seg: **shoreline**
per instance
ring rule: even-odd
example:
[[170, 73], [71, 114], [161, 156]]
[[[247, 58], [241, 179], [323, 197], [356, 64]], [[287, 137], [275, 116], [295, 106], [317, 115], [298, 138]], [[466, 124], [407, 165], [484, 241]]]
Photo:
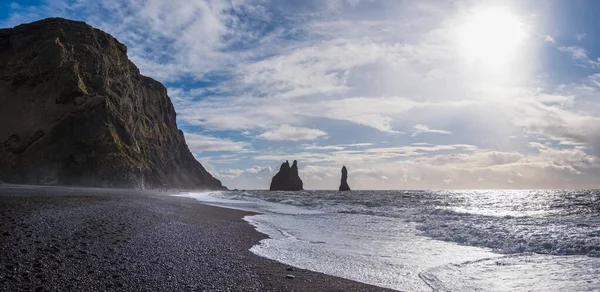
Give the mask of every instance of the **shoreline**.
[[[35, 290], [39, 291], [72, 290], [121, 290], [204, 291], [395, 291], [388, 289], [297, 268], [289, 272], [285, 264], [255, 255], [250, 248], [269, 236], [258, 231], [243, 218], [257, 213], [206, 205], [194, 199], [147, 191], [125, 190], [0, 185], [0, 259], [3, 264], [0, 268], [0, 291]], [[285, 277], [289, 274], [294, 275], [293, 280]]]

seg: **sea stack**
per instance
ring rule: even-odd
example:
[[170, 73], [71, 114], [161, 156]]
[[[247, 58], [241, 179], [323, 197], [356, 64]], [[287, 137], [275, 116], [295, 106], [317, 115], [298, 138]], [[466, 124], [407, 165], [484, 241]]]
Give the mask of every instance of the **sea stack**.
[[347, 174], [348, 176], [347, 168], [344, 166], [343, 165], [341, 172], [342, 174], [341, 179], [341, 183], [339, 189], [339, 191], [349, 191], [351, 190], [347, 182]]
[[0, 147], [0, 179], [8, 183], [73, 185], [98, 187], [147, 188], [222, 189], [222, 184], [204, 169], [188, 149], [182, 132], [177, 128], [175, 111], [165, 87], [160, 82], [140, 74], [139, 69], [127, 58], [127, 47], [108, 34], [85, 23], [58, 18], [51, 18], [0, 30]]
[[282, 163], [279, 171], [272, 179], [270, 187], [270, 191], [298, 191], [303, 190], [303, 183], [299, 176], [297, 162], [298, 161], [294, 160], [291, 168], [288, 161]]

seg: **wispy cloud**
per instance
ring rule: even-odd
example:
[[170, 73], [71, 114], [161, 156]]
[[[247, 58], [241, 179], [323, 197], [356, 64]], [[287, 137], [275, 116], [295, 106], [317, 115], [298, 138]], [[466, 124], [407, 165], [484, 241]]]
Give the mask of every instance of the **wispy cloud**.
[[415, 124], [414, 129], [415, 129], [411, 135], [412, 137], [417, 136], [421, 134], [427, 133], [442, 134], [447, 135], [451, 135], [452, 133], [451, 131], [441, 130], [429, 128], [428, 126], [420, 124], [416, 125]]
[[600, 59], [594, 59], [590, 58], [589, 53], [586, 49], [578, 46], [562, 46], [557, 49], [560, 51], [570, 54], [572, 58], [578, 65], [589, 68], [594, 69], [600, 68]]
[[236, 45], [239, 41], [252, 42], [257, 35], [250, 31], [250, 25], [241, 17], [253, 17], [255, 21], [268, 21], [268, 15], [260, 7], [249, 2], [233, 1], [217, 1], [153, 0], [103, 1], [81, 0], [50, 0], [39, 6], [27, 6], [16, 9], [9, 19], [3, 21], [4, 25], [10, 26], [43, 18], [59, 16], [83, 20], [112, 34], [129, 46], [129, 56], [140, 69], [142, 73], [164, 81], [175, 81], [188, 76], [200, 78], [215, 70], [221, 70], [239, 60], [241, 55], [233, 51], [224, 52], [227, 47]]
[[240, 176], [245, 174], [253, 176], [268, 175], [272, 175], [274, 171], [271, 167], [267, 166], [259, 166], [255, 165], [246, 169], [227, 169], [217, 172], [217, 176], [224, 178], [236, 178]]
[[578, 41], [581, 41], [586, 38], [587, 34], [585, 33], [578, 33], [575, 35], [575, 39]]
[[314, 140], [320, 137], [326, 136], [327, 133], [318, 129], [305, 128], [301, 127], [296, 127], [285, 124], [277, 128], [264, 132], [256, 137], [259, 138], [269, 140], [287, 140], [291, 141], [310, 140]]
[[208, 136], [200, 134], [188, 133], [184, 133], [186, 141], [189, 147], [192, 152], [200, 152], [223, 151], [243, 151], [248, 150], [249, 143], [245, 142], [240, 142]]
[[372, 146], [375, 144], [371, 143], [354, 143], [350, 144], [343, 144], [339, 146], [346, 147], [365, 147]]
[[320, 146], [314, 145], [308, 145], [304, 146], [305, 151], [306, 150], [344, 150], [345, 148], [345, 147], [333, 145]]

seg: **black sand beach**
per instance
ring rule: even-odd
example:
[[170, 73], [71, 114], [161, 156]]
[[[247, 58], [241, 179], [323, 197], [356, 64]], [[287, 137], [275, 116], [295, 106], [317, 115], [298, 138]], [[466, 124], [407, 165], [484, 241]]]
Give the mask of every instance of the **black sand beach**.
[[[157, 193], [119, 190], [36, 187], [14, 187], [0, 186], [0, 291], [391, 291], [385, 289], [305, 270], [287, 271], [286, 265], [254, 255], [248, 249], [266, 236], [253, 229], [242, 217], [251, 213], [203, 205], [192, 199], [168, 196]], [[295, 279], [286, 279], [287, 274], [295, 275]]]

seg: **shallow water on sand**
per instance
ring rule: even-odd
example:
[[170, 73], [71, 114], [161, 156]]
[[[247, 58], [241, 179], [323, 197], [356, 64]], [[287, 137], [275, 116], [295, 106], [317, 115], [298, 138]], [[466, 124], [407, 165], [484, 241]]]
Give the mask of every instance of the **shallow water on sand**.
[[600, 194], [596, 191], [365, 191], [342, 192], [330, 191], [283, 192], [252, 191], [246, 192], [216, 192], [183, 194], [208, 204], [259, 212], [263, 215], [245, 217], [257, 230], [271, 236], [250, 249], [256, 254], [295, 266], [384, 287], [412, 291], [596, 291], [600, 290], [600, 280], [596, 275], [600, 267]]

